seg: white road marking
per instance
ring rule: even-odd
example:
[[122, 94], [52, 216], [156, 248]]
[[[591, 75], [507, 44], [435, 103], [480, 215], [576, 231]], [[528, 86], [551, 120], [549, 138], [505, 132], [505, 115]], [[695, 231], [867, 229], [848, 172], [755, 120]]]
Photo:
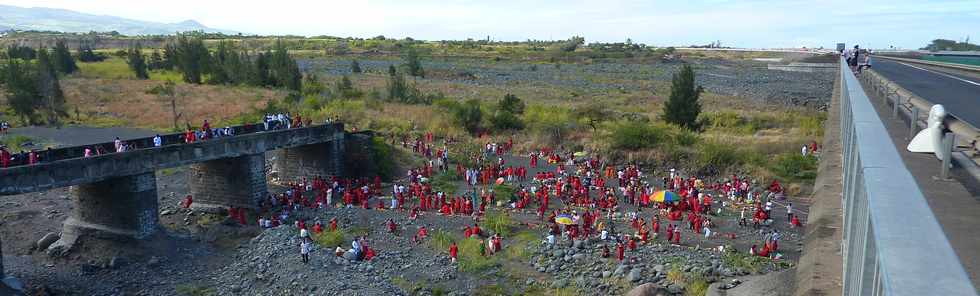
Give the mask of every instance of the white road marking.
[[900, 64], [917, 69], [944, 76], [961, 81], [967, 83], [971, 84], [975, 86], [980, 86], [980, 83], [965, 79], [947, 74], [915, 66], [902, 62], [897, 62]]

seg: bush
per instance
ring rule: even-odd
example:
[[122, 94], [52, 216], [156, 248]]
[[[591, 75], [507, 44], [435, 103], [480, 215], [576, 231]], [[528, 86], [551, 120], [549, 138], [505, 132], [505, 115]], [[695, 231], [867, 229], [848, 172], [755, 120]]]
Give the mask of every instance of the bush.
[[698, 155], [698, 161], [701, 166], [710, 168], [711, 169], [721, 170], [736, 165], [741, 164], [743, 160], [738, 149], [735, 145], [711, 142], [707, 142], [700, 146], [700, 149]]
[[320, 234], [313, 233], [311, 237], [315, 243], [322, 247], [335, 248], [344, 244], [345, 242], [345, 235], [343, 229], [339, 229], [335, 231], [325, 231]]
[[507, 213], [503, 212], [496, 211], [488, 212], [485, 218], [485, 224], [486, 228], [494, 233], [498, 233], [502, 236], [508, 236], [512, 233], [512, 229], [516, 224]]
[[520, 118], [512, 113], [501, 110], [499, 110], [494, 113], [494, 115], [489, 119], [495, 130], [518, 130], [523, 129], [524, 125]]
[[393, 147], [385, 142], [383, 137], [377, 136], [372, 137], [372, 153], [377, 173], [383, 180], [390, 181], [395, 177], [395, 169], [394, 152]]
[[623, 121], [613, 125], [609, 137], [609, 141], [612, 148], [626, 150], [637, 150], [647, 148], [653, 148], [657, 146], [667, 139], [667, 135], [665, 130], [656, 127], [648, 123], [631, 121]]
[[804, 156], [801, 154], [791, 152], [778, 155], [772, 163], [771, 169], [779, 176], [787, 179], [796, 180], [811, 180], [815, 179], [817, 172], [818, 161], [816, 157], [810, 156]]

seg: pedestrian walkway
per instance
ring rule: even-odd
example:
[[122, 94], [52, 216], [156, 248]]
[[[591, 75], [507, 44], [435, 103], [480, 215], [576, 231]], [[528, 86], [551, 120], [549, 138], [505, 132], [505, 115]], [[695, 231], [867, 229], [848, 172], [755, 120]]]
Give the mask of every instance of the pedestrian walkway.
[[[908, 127], [907, 122], [902, 119], [893, 117], [891, 108], [883, 105], [883, 100], [872, 92], [868, 92], [869, 96], [904, 161], [906, 166], [916, 180], [934, 214], [945, 232], [947, 237], [973, 284], [975, 289], [980, 287], [980, 261], [980, 197], [976, 196], [980, 188], [970, 182], [965, 185], [960, 180], [973, 179], [969, 176], [963, 176], [956, 178], [958, 174], [964, 174], [956, 169], [950, 170], [956, 181], [944, 181], [938, 180], [933, 176], [939, 176], [941, 165], [933, 154], [913, 153], [906, 151]], [[918, 238], [916, 233], [908, 233], [910, 241]]]

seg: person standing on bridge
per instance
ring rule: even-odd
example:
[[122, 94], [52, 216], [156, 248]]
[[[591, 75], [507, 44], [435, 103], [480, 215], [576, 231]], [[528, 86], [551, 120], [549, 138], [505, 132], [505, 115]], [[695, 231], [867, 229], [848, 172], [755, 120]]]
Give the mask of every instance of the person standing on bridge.
[[161, 147], [162, 145], [162, 139], [158, 133], [153, 139], [153, 143], [154, 147]]
[[122, 142], [119, 137], [116, 137], [114, 141], [114, 144], [115, 152], [121, 152], [122, 150]]

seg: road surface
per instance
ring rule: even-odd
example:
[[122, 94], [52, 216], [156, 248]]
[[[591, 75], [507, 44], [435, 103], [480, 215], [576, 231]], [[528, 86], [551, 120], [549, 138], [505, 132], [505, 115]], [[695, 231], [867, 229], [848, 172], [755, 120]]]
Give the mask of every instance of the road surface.
[[873, 63], [873, 69], [886, 78], [900, 85], [909, 91], [935, 104], [942, 104], [948, 113], [965, 122], [975, 127], [980, 127], [980, 79], [947, 73], [939, 72], [916, 65], [883, 59], [876, 59]]

